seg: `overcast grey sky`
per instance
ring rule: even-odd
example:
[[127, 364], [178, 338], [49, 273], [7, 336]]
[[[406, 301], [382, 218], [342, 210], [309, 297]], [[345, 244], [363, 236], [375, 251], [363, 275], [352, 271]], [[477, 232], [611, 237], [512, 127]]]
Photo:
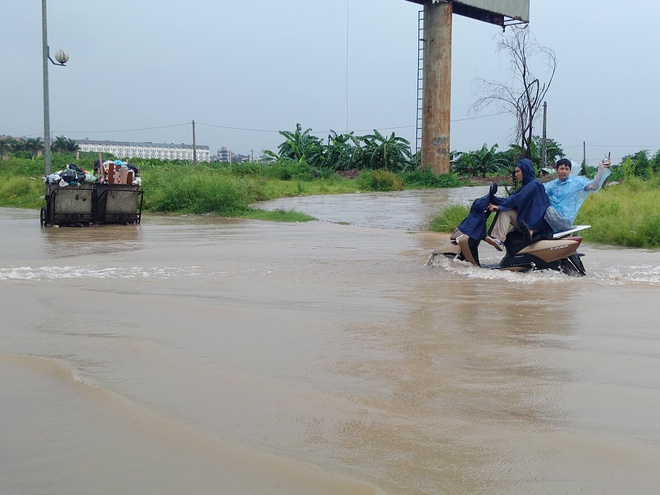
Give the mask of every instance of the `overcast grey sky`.
[[[48, 37], [52, 56], [61, 47], [71, 55], [66, 67], [49, 66], [51, 127], [54, 136], [65, 135], [75, 140], [88, 139], [192, 143], [192, 119], [197, 123], [197, 144], [209, 145], [213, 155], [223, 145], [238, 153], [259, 155], [263, 149], [275, 149], [282, 139], [277, 130], [293, 130], [297, 122], [325, 138], [329, 129], [367, 134], [374, 129], [402, 136], [415, 144], [418, 4], [403, 0], [189, 0], [181, 3], [152, 0], [48, 0]], [[547, 135], [560, 143], [569, 157], [580, 161], [584, 140], [591, 165], [610, 150], [614, 158], [643, 149], [660, 150], [658, 127], [660, 68], [655, 51], [660, 44], [658, 25], [660, 2], [641, 0], [624, 4], [614, 0], [530, 0], [530, 27], [539, 43], [555, 51], [559, 66], [548, 96]], [[473, 115], [467, 111], [480, 94], [475, 92], [475, 79], [505, 80], [509, 60], [495, 50], [499, 27], [454, 15], [451, 150], [469, 151], [497, 143], [506, 150], [513, 124], [510, 116], [497, 116], [495, 107]], [[2, 0], [0, 40], [1, 89], [0, 134], [33, 137], [43, 136], [41, 2], [37, 0]]]

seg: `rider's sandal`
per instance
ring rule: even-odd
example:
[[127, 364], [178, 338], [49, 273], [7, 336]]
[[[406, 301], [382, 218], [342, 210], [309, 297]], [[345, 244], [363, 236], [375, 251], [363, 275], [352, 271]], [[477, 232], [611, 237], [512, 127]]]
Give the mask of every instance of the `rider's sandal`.
[[504, 244], [498, 239], [490, 237], [491, 236], [486, 236], [485, 241], [489, 244], [494, 247], [499, 251], [503, 251], [504, 249]]
[[526, 223], [522, 220], [519, 220], [518, 225], [518, 227], [521, 232], [524, 239], [528, 243], [532, 241], [532, 234], [529, 228]]

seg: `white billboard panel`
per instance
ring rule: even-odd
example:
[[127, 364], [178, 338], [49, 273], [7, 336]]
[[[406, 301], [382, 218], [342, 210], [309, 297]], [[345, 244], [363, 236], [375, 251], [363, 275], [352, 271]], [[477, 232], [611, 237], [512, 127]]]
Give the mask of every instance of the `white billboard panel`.
[[498, 14], [514, 19], [520, 20], [525, 22], [529, 22], [529, 0], [454, 0], [453, 4], [461, 4], [487, 12]]

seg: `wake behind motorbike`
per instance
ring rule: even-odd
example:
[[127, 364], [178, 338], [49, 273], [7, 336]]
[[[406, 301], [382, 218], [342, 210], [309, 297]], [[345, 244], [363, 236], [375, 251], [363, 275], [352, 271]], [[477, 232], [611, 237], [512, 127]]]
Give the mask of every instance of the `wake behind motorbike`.
[[[433, 251], [426, 265], [433, 264], [434, 259], [439, 256], [466, 261], [480, 267], [494, 269], [526, 272], [540, 270], [555, 270], [569, 275], [582, 276], [586, 274], [581, 258], [583, 254], [577, 252], [583, 238], [574, 234], [591, 227], [588, 225], [574, 226], [566, 231], [555, 233], [552, 239], [547, 239], [534, 234], [529, 242], [519, 230], [509, 232], [504, 242], [505, 254], [500, 263], [487, 265], [480, 262], [478, 248], [482, 240], [475, 239], [456, 230], [451, 238], [451, 243]], [[492, 184], [490, 194], [494, 195], [498, 185]]]

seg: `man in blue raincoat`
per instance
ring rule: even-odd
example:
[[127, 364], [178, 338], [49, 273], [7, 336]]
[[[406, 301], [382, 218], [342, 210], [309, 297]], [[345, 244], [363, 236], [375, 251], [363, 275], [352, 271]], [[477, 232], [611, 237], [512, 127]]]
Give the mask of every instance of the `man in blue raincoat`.
[[532, 234], [536, 233], [542, 236], [551, 237], [552, 230], [544, 218], [546, 210], [550, 205], [550, 200], [543, 185], [535, 176], [533, 164], [530, 160], [525, 158], [516, 163], [515, 172], [517, 181], [522, 183], [522, 187], [506, 199], [494, 198], [498, 200], [488, 206], [489, 211], [500, 211], [490, 235], [484, 239], [499, 250], [503, 250], [503, 244], [510, 226], [518, 227], [530, 242]]
[[590, 193], [599, 191], [607, 178], [611, 173], [609, 159], [600, 161], [597, 175], [593, 180], [586, 177], [577, 175], [573, 169], [571, 161], [563, 157], [556, 162], [557, 179], [544, 184], [552, 205], [546, 210], [545, 219], [552, 228], [554, 232], [558, 232], [569, 229], [574, 223], [580, 208]]
[[[523, 225], [523, 233], [529, 235], [533, 233], [548, 237], [552, 236], [552, 230], [544, 219], [544, 214], [550, 204], [550, 200], [542, 183], [536, 179], [532, 162], [528, 159], [521, 159], [515, 166], [516, 179], [523, 185], [520, 189], [507, 198], [500, 198], [490, 195], [485, 196], [476, 200], [471, 207], [470, 214], [462, 221], [457, 230], [451, 237], [455, 239], [456, 235], [465, 234], [476, 240], [485, 240], [501, 252], [504, 248], [504, 240], [511, 225], [515, 227]], [[499, 211], [498, 217], [489, 236], [486, 235], [486, 227], [487, 211]]]

